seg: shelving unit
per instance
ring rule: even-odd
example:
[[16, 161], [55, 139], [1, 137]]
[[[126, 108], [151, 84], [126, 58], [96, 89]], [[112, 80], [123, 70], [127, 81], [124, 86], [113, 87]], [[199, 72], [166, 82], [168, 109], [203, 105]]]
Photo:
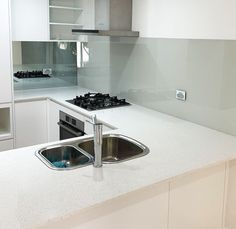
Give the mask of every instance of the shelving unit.
[[12, 114], [12, 109], [11, 104], [0, 104], [0, 140], [10, 139], [12, 136], [12, 128], [11, 124]]
[[51, 40], [70, 39], [76, 39], [77, 36], [72, 34], [72, 29], [76, 29], [87, 28], [93, 29], [95, 24], [94, 5], [94, 0], [49, 0], [49, 15], [50, 37]]

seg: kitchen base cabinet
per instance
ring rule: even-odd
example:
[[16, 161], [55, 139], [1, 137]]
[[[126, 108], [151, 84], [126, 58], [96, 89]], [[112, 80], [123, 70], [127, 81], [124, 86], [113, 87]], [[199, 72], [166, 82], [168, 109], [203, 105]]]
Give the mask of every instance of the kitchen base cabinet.
[[229, 215], [228, 227], [223, 227], [224, 223], [225, 209], [225, 201], [227, 186], [227, 169], [226, 162], [212, 167], [199, 170], [174, 178], [170, 180], [147, 187], [124, 195], [86, 209], [80, 211], [76, 214], [69, 216], [57, 221], [53, 221], [39, 228], [48, 229], [54, 228], [61, 229], [66, 229], [70, 228], [77, 229], [92, 229], [96, 228], [111, 229], [118, 229], [122, 228], [127, 229], [133, 228], [138, 229], [224, 229], [235, 229], [236, 205], [236, 200], [235, 196], [236, 190], [236, 160], [231, 167], [232, 176], [228, 183], [233, 185], [229, 190], [229, 195], [231, 204], [227, 208], [232, 211]]
[[61, 106], [49, 100], [48, 101], [48, 141], [51, 142], [58, 141], [60, 140], [59, 131], [59, 127], [57, 123], [59, 122], [59, 114], [60, 108]]
[[10, 140], [0, 141], [0, 152], [3, 151], [9, 150], [13, 149], [13, 139], [8, 139]]
[[235, 229], [236, 227], [236, 160], [234, 160], [230, 162], [229, 161], [227, 170], [228, 172], [228, 178], [227, 185], [228, 183], [227, 191], [226, 212], [225, 227], [223, 228], [228, 229]]
[[48, 142], [47, 121], [47, 100], [40, 100], [40, 101], [18, 102], [15, 103], [15, 146], [16, 148], [29, 146]]
[[169, 229], [222, 229], [223, 221], [224, 201], [225, 179], [225, 164], [224, 164], [207, 169], [204, 169], [198, 172], [195, 172], [191, 174], [177, 178], [171, 182], [170, 186], [170, 190]]
[[70, 228], [77, 229], [92, 229], [96, 228], [109, 229], [146, 229], [167, 229], [168, 223], [168, 191], [169, 187], [168, 183], [160, 183], [147, 188], [136, 191], [106, 202], [95, 207], [93, 207], [82, 212], [78, 215], [73, 216], [60, 222], [48, 225], [41, 228], [48, 229], [54, 228], [61, 229], [66, 229]]

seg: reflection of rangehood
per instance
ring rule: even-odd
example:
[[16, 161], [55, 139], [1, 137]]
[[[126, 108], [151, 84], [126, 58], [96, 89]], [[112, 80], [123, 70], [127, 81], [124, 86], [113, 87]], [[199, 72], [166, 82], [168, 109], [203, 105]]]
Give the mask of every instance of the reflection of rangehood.
[[82, 35], [82, 34], [91, 35], [109, 36], [128, 37], [138, 37], [140, 33], [136, 31], [132, 31], [132, 0], [95, 0], [95, 30], [85, 29], [72, 29], [73, 34]]

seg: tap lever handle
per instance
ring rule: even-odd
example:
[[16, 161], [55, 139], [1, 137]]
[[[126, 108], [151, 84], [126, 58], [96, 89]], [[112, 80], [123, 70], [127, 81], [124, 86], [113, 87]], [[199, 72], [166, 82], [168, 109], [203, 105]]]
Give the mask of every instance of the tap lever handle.
[[100, 122], [98, 122], [97, 117], [96, 115], [91, 115], [90, 118], [90, 120], [87, 120], [85, 121], [93, 125], [104, 125]]
[[97, 124], [97, 116], [96, 115], [92, 115], [91, 118], [93, 124]]

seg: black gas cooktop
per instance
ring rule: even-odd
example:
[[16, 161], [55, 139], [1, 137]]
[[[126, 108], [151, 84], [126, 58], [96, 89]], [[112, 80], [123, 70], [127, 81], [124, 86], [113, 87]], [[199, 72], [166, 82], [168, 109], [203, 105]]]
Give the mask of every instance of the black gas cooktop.
[[43, 71], [19, 71], [15, 73], [14, 72], [14, 76], [20, 79], [35, 78], [47, 78], [51, 77], [47, 74], [43, 74]]
[[103, 109], [118, 107], [130, 105], [125, 99], [118, 99], [117, 96], [110, 96], [109, 94], [93, 93], [88, 93], [82, 96], [75, 96], [77, 97], [71, 100], [67, 100], [67, 102], [68, 102], [75, 105], [90, 111], [96, 110]]

